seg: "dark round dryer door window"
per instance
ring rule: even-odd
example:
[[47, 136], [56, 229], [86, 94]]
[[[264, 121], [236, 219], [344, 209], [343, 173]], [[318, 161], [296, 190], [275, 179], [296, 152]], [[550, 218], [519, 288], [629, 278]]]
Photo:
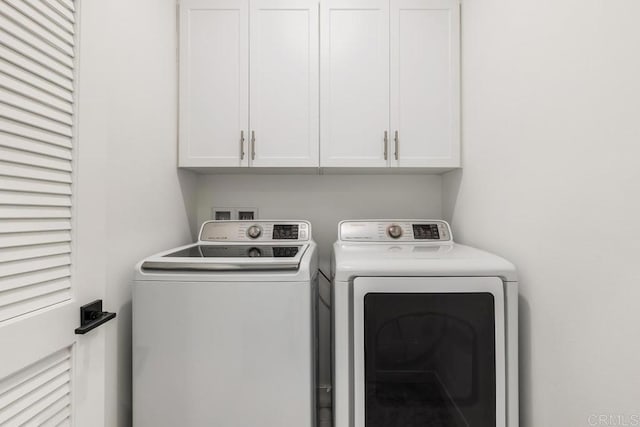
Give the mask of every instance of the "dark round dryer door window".
[[496, 427], [496, 409], [495, 319], [493, 294], [487, 293], [368, 293], [364, 299], [365, 353], [365, 409], [366, 427]]

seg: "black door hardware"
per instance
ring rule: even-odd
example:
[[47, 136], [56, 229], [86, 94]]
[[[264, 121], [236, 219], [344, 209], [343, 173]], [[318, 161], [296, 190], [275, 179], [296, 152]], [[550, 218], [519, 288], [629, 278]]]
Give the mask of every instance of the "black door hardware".
[[102, 311], [102, 300], [96, 300], [80, 307], [80, 320], [81, 326], [75, 329], [75, 334], [84, 334], [116, 317], [116, 313]]

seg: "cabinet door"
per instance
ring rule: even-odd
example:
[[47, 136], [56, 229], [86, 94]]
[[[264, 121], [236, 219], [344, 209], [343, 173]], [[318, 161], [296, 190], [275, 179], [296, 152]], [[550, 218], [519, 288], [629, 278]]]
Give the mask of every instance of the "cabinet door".
[[368, 167], [387, 166], [384, 134], [389, 128], [389, 0], [322, 0], [321, 5], [320, 29], [321, 45], [321, 166]]
[[248, 0], [181, 0], [180, 5], [180, 53], [179, 166], [247, 166], [246, 146], [242, 147], [241, 132], [247, 140], [248, 119]]
[[318, 2], [311, 0], [251, 0], [250, 21], [250, 122], [251, 135], [250, 154], [252, 166], [265, 167], [297, 166], [301, 167], [318, 166], [319, 136], [318, 94], [319, 90], [318, 63]]
[[404, 167], [452, 167], [459, 166], [460, 145], [459, 66], [460, 51], [459, 32], [459, 0], [391, 0], [390, 40], [391, 44], [391, 132], [390, 141], [392, 165]]

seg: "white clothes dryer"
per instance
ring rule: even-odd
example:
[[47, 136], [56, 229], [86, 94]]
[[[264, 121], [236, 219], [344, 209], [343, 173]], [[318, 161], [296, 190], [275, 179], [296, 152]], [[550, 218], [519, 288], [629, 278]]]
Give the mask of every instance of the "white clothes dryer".
[[316, 419], [316, 369], [317, 250], [311, 234], [311, 225], [305, 221], [209, 221], [202, 225], [197, 243], [173, 249], [150, 257], [137, 265], [133, 293], [133, 422], [136, 427], [217, 426], [282, 426], [313, 427]]
[[449, 225], [441, 220], [394, 220], [364, 221], [341, 221], [332, 257], [332, 301], [334, 427], [405, 427], [409, 426], [474, 427], [518, 427], [518, 292], [515, 266], [504, 259], [480, 250], [454, 243]]

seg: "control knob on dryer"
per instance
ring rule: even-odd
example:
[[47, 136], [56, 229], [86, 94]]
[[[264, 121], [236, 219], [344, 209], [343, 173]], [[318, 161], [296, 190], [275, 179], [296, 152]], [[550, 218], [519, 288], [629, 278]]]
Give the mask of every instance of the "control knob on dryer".
[[387, 232], [390, 237], [394, 239], [399, 239], [402, 235], [402, 230], [401, 226], [394, 224], [391, 225], [387, 227]]
[[253, 239], [257, 238], [262, 234], [262, 230], [260, 226], [256, 225], [251, 225], [247, 230], [247, 236]]

